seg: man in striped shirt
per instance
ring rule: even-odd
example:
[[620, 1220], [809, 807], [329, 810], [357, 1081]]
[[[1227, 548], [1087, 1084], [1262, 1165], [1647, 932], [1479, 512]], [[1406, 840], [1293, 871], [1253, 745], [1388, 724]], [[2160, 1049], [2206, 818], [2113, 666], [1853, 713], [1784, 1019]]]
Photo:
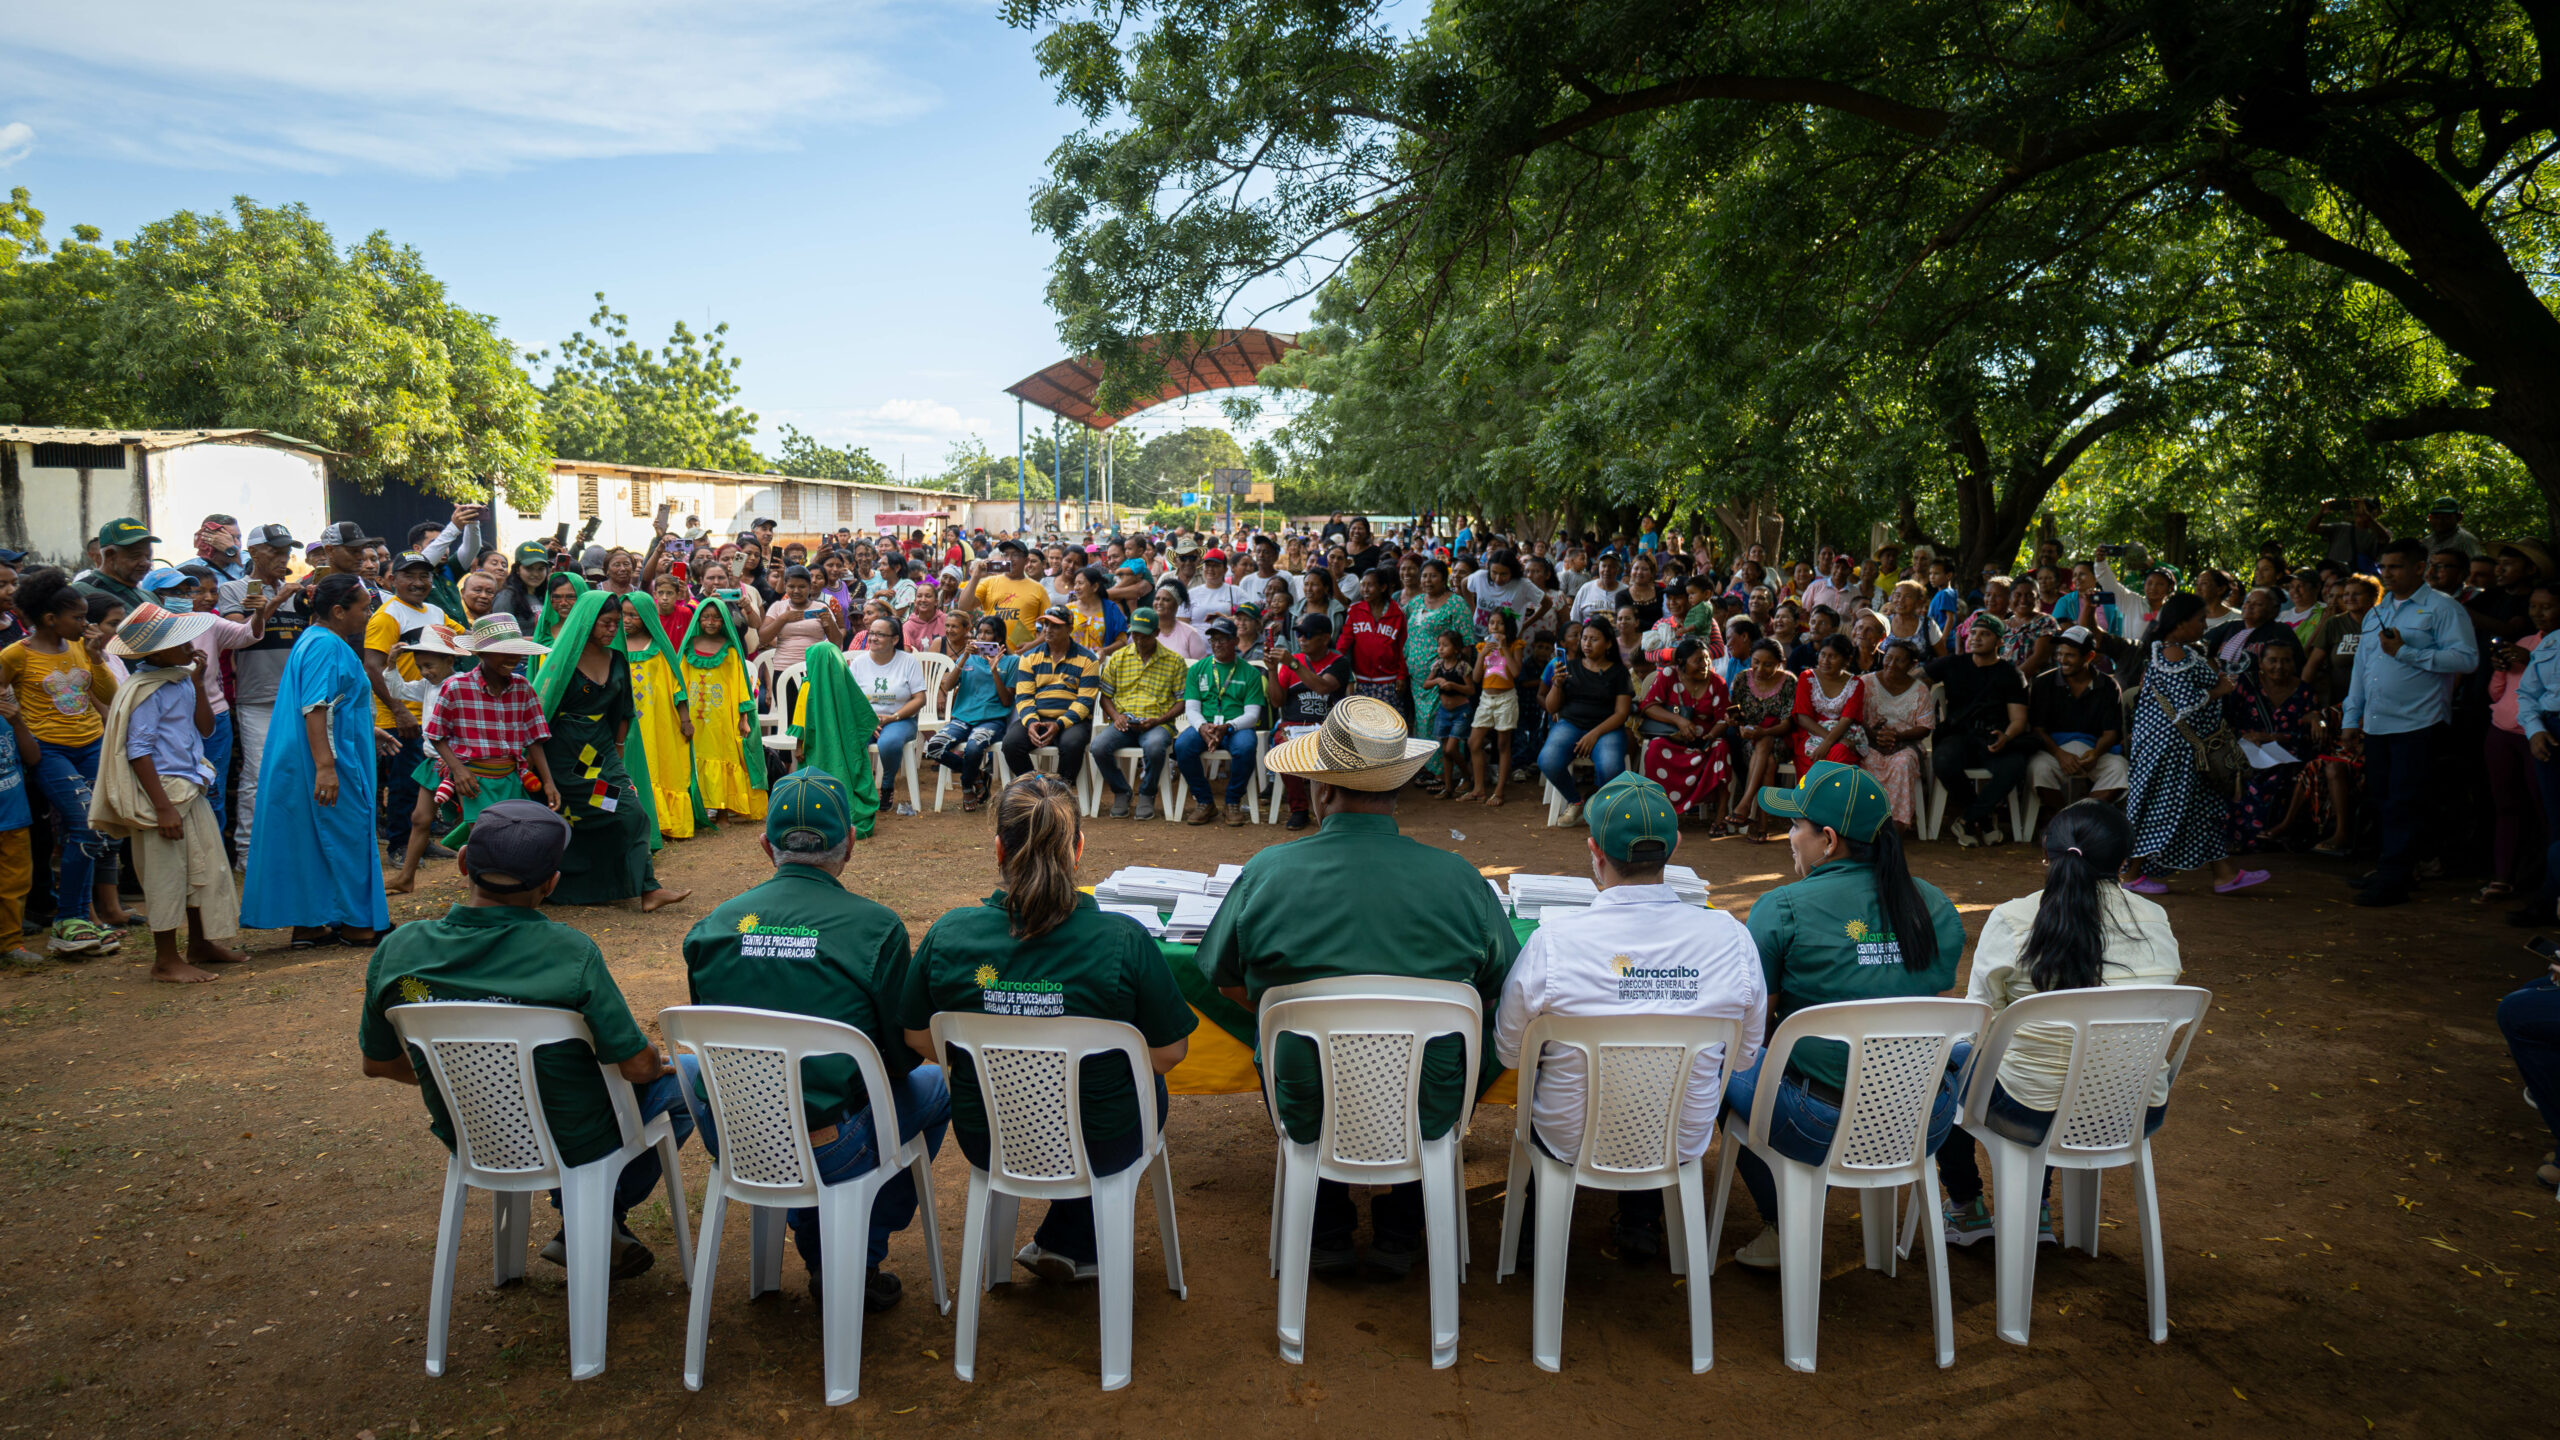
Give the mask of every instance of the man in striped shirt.
[[1080, 775], [1091, 736], [1091, 720], [1098, 697], [1100, 663], [1094, 652], [1073, 641], [1073, 613], [1063, 605], [1050, 607], [1041, 617], [1043, 639], [1019, 652], [1014, 680], [1015, 706], [1001, 746], [1013, 775], [1030, 774], [1034, 750], [1054, 745], [1059, 753], [1058, 775], [1072, 785]]
[[1127, 627], [1133, 642], [1116, 650], [1102, 662], [1100, 700], [1106, 722], [1093, 738], [1091, 751], [1096, 769], [1114, 793], [1110, 814], [1117, 818], [1131, 815], [1130, 783], [1116, 760], [1122, 748], [1135, 745], [1141, 750], [1140, 778], [1136, 787], [1135, 819], [1146, 820], [1156, 817], [1155, 793], [1174, 737], [1171, 723], [1183, 715], [1183, 689], [1189, 672], [1181, 658], [1158, 641], [1159, 617], [1152, 608], [1140, 607], [1131, 614]]

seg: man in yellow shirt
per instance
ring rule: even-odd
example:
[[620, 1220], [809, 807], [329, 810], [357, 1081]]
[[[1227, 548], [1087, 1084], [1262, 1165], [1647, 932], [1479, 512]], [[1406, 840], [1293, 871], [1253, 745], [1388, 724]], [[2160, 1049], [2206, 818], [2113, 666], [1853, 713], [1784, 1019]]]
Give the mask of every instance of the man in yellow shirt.
[[[433, 579], [433, 566], [420, 553], [404, 553], [393, 562], [389, 593], [367, 622], [362, 659], [375, 692], [375, 726], [393, 733], [401, 746], [397, 755], [385, 758], [377, 768], [384, 803], [377, 822], [385, 839], [404, 844], [418, 786], [414, 774], [424, 756], [422, 737], [424, 695], [413, 701], [401, 692], [414, 687], [419, 678], [418, 663], [404, 647], [416, 644], [425, 629], [450, 625], [444, 611], [427, 598]], [[440, 845], [428, 853], [442, 859]]]
[[1158, 641], [1159, 617], [1153, 609], [1141, 606], [1131, 614], [1127, 627], [1133, 643], [1116, 650], [1102, 662], [1099, 701], [1105, 722], [1093, 731], [1089, 753], [1098, 772], [1113, 791], [1110, 815], [1123, 818], [1131, 813], [1130, 782], [1117, 762], [1117, 753], [1125, 746], [1137, 745], [1142, 755], [1135, 802], [1135, 818], [1142, 821], [1156, 817], [1156, 791], [1174, 736], [1173, 723], [1184, 716], [1184, 686], [1189, 672], [1181, 658]]
[[1018, 539], [1006, 539], [997, 543], [1005, 568], [1002, 575], [992, 575], [980, 581], [974, 591], [981, 612], [999, 616], [1006, 622], [1008, 649], [1018, 652], [1038, 640], [1038, 621], [1051, 600], [1046, 589], [1037, 581], [1025, 576], [1026, 546]]

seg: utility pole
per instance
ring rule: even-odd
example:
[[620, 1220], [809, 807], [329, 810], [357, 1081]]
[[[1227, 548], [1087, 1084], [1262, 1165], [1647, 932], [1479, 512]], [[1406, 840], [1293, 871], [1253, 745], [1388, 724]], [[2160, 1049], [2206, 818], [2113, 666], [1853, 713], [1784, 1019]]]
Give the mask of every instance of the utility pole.
[[1024, 402], [1017, 398], [1017, 537], [1027, 530], [1027, 465], [1025, 435]]

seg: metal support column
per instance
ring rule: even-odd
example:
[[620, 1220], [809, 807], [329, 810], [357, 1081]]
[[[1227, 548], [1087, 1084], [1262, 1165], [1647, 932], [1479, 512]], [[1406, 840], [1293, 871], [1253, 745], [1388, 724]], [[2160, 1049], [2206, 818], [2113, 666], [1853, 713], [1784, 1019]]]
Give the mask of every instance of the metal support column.
[[1025, 413], [1024, 402], [1017, 399], [1017, 537], [1027, 530], [1027, 449], [1025, 441]]

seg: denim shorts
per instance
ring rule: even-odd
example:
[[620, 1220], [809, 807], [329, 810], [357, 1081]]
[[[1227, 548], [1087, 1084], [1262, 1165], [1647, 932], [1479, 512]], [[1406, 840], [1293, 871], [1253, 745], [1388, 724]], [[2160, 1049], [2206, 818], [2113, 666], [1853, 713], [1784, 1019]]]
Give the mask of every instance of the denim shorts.
[[1434, 740], [1465, 739], [1471, 729], [1474, 707], [1472, 703], [1456, 709], [1437, 705], [1433, 711], [1431, 735]]

